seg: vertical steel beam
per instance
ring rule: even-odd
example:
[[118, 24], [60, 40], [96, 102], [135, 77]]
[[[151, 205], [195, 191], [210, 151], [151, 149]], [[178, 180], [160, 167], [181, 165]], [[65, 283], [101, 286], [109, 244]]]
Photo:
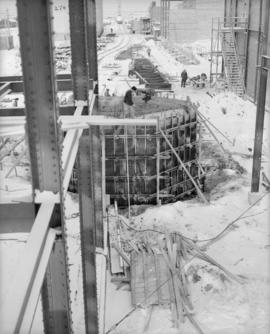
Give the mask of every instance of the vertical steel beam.
[[[42, 191], [60, 192], [61, 187], [60, 164], [60, 137], [57, 125], [59, 113], [56, 94], [56, 82], [54, 65], [51, 21], [52, 3], [48, 0], [17, 0], [20, 42], [22, 62], [27, 123], [27, 131], [30, 153], [33, 188]], [[50, 261], [55, 265], [48, 266], [47, 277], [55, 277], [51, 280], [47, 279], [44, 283], [42, 296], [43, 302], [44, 327], [45, 333], [56, 334], [62, 334], [71, 333], [70, 295], [65, 240], [58, 241], [61, 245], [61, 251], [52, 253]], [[64, 233], [63, 221], [60, 214], [56, 214], [53, 225], [61, 226]]]
[[268, 50], [268, 41], [269, 37], [270, 13], [270, 1], [266, 1], [265, 3], [264, 20], [264, 26], [263, 39], [262, 44], [263, 42], [262, 51], [262, 55], [266, 55]]
[[[86, 0], [87, 14], [87, 46], [88, 50], [89, 68], [89, 78], [97, 82], [98, 80], [98, 72], [97, 51], [97, 42], [96, 21], [96, 0]], [[98, 91], [94, 92], [98, 94]]]
[[[101, 181], [101, 168], [97, 167], [99, 159], [101, 164], [101, 150], [99, 153], [100, 140], [97, 140], [99, 128], [96, 128], [92, 131], [85, 130], [80, 140], [78, 155], [78, 179], [80, 214], [80, 226], [83, 282], [84, 300], [85, 325], [86, 333], [91, 334], [98, 333], [98, 313], [96, 283], [96, 239], [103, 241], [103, 229], [99, 229], [103, 222], [97, 224], [103, 216], [102, 208], [102, 204], [97, 203], [97, 197], [102, 202]], [[69, 0], [70, 24], [72, 59], [72, 72], [74, 85], [73, 88], [75, 99], [87, 102], [87, 106], [84, 109], [86, 114], [90, 114], [89, 105], [89, 89], [93, 89], [89, 84], [89, 79], [97, 80], [98, 76], [97, 63], [96, 38], [96, 15], [95, 0]], [[98, 231], [102, 230], [102, 239], [97, 231], [97, 226], [99, 226]]]
[[86, 16], [85, 0], [69, 0], [69, 8], [70, 30], [71, 47], [72, 59], [72, 63], [71, 67], [72, 73], [73, 88], [74, 100], [88, 101], [89, 83], [88, 53], [87, 46], [85, 15]]
[[91, 159], [90, 144], [90, 136], [85, 135], [80, 139], [79, 154], [78, 163], [79, 161], [79, 192], [80, 214], [81, 244], [81, 249], [83, 268], [82, 266], [83, 276], [84, 303], [86, 334], [94, 334], [98, 333], [98, 312], [97, 301], [96, 278], [96, 264], [95, 225], [93, 193], [94, 192], [92, 179], [94, 178], [90, 167], [92, 163]]
[[265, 108], [266, 94], [267, 84], [268, 70], [264, 66], [264, 57], [262, 57], [261, 63], [259, 83], [259, 88], [257, 104], [256, 122], [255, 129], [255, 134], [253, 160], [252, 177], [251, 188], [251, 192], [258, 192], [259, 190], [260, 177], [261, 167], [262, 143], [263, 139], [264, 117], [265, 113]]
[[56, 102], [56, 89], [53, 56], [53, 48], [51, 35], [50, 17], [48, 1], [44, 0], [17, 0], [18, 8], [18, 17], [24, 86], [28, 138], [32, 170], [33, 188], [36, 189], [58, 192], [60, 185], [58, 154], [58, 143], [56, 127], [56, 119], [58, 116], [58, 108]]
[[72, 333], [71, 327], [70, 314], [65, 311], [69, 308], [68, 301], [66, 297], [66, 292], [68, 288], [66, 277], [66, 265], [63, 260], [65, 253], [65, 248], [64, 243], [62, 238], [56, 240], [49, 262], [46, 275], [44, 281], [42, 289], [42, 302], [43, 310], [49, 310], [46, 312], [43, 311], [44, 326], [44, 330], [45, 334], [59, 334]]
[[100, 130], [99, 126], [90, 126], [91, 148], [90, 147], [91, 156], [93, 181], [93, 185], [94, 193], [93, 191], [94, 212], [94, 216], [96, 232], [96, 237], [95, 241], [97, 247], [103, 247], [104, 243], [103, 215], [102, 194], [102, 144]]

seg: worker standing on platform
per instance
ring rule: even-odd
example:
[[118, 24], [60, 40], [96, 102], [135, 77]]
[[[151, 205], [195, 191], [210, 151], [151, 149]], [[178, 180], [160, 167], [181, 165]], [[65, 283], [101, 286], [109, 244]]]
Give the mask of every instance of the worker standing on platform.
[[134, 86], [130, 88], [132, 89], [127, 90], [125, 94], [123, 104], [123, 108], [124, 118], [127, 116], [131, 118], [134, 118], [135, 116], [135, 112], [133, 99], [133, 95], [135, 95], [137, 91], [137, 88]]
[[184, 69], [181, 74], [181, 87], [185, 87], [187, 79], [188, 78], [187, 71]]

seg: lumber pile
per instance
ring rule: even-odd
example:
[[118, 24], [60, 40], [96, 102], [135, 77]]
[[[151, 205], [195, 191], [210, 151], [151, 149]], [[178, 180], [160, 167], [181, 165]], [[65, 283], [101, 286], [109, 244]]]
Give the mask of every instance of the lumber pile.
[[195, 258], [202, 260], [219, 269], [224, 277], [229, 281], [234, 281], [242, 285], [243, 281], [240, 278], [229, 271], [206, 253], [192, 240], [178, 233], [159, 232], [153, 231], [139, 230], [130, 226], [125, 217], [118, 215], [113, 218], [117, 223], [117, 235], [111, 245], [114, 250], [126, 267], [125, 272], [129, 272], [128, 277], [123, 276], [124, 282], [130, 281], [132, 302], [135, 307], [139, 306], [141, 307], [150, 308], [149, 322], [151, 318], [152, 307], [155, 305], [169, 305], [172, 313], [172, 320], [174, 327], [180, 328], [187, 318], [199, 334], [204, 333], [197, 321], [195, 317], [195, 310], [196, 306], [192, 304], [191, 295], [191, 291], [192, 285], [188, 277], [187, 265]]

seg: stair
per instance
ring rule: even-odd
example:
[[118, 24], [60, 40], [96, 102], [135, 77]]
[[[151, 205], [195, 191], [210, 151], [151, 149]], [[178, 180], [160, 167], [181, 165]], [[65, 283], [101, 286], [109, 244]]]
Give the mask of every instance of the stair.
[[229, 89], [242, 98], [245, 94], [245, 88], [244, 81], [242, 75], [242, 71], [238, 54], [236, 50], [235, 40], [234, 33], [232, 29], [225, 29], [221, 30], [222, 52], [224, 62], [225, 70], [226, 77]]
[[165, 79], [163, 75], [156, 69], [149, 59], [145, 58], [137, 58], [134, 63], [134, 67], [137, 74], [146, 81], [146, 87], [148, 87], [154, 89], [166, 89], [170, 90], [171, 88], [171, 83], [169, 83], [167, 79]]

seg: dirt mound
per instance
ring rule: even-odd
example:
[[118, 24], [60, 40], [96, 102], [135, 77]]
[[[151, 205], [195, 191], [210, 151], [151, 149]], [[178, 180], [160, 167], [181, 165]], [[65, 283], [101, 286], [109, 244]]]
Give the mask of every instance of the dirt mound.
[[201, 149], [201, 162], [206, 172], [206, 176], [205, 180], [204, 189], [206, 193], [210, 193], [218, 186], [222, 183], [225, 183], [231, 180], [235, 180], [240, 176], [246, 173], [246, 171], [238, 162], [234, 160], [230, 154], [226, 154], [222, 151], [217, 143], [211, 142], [203, 142]]

